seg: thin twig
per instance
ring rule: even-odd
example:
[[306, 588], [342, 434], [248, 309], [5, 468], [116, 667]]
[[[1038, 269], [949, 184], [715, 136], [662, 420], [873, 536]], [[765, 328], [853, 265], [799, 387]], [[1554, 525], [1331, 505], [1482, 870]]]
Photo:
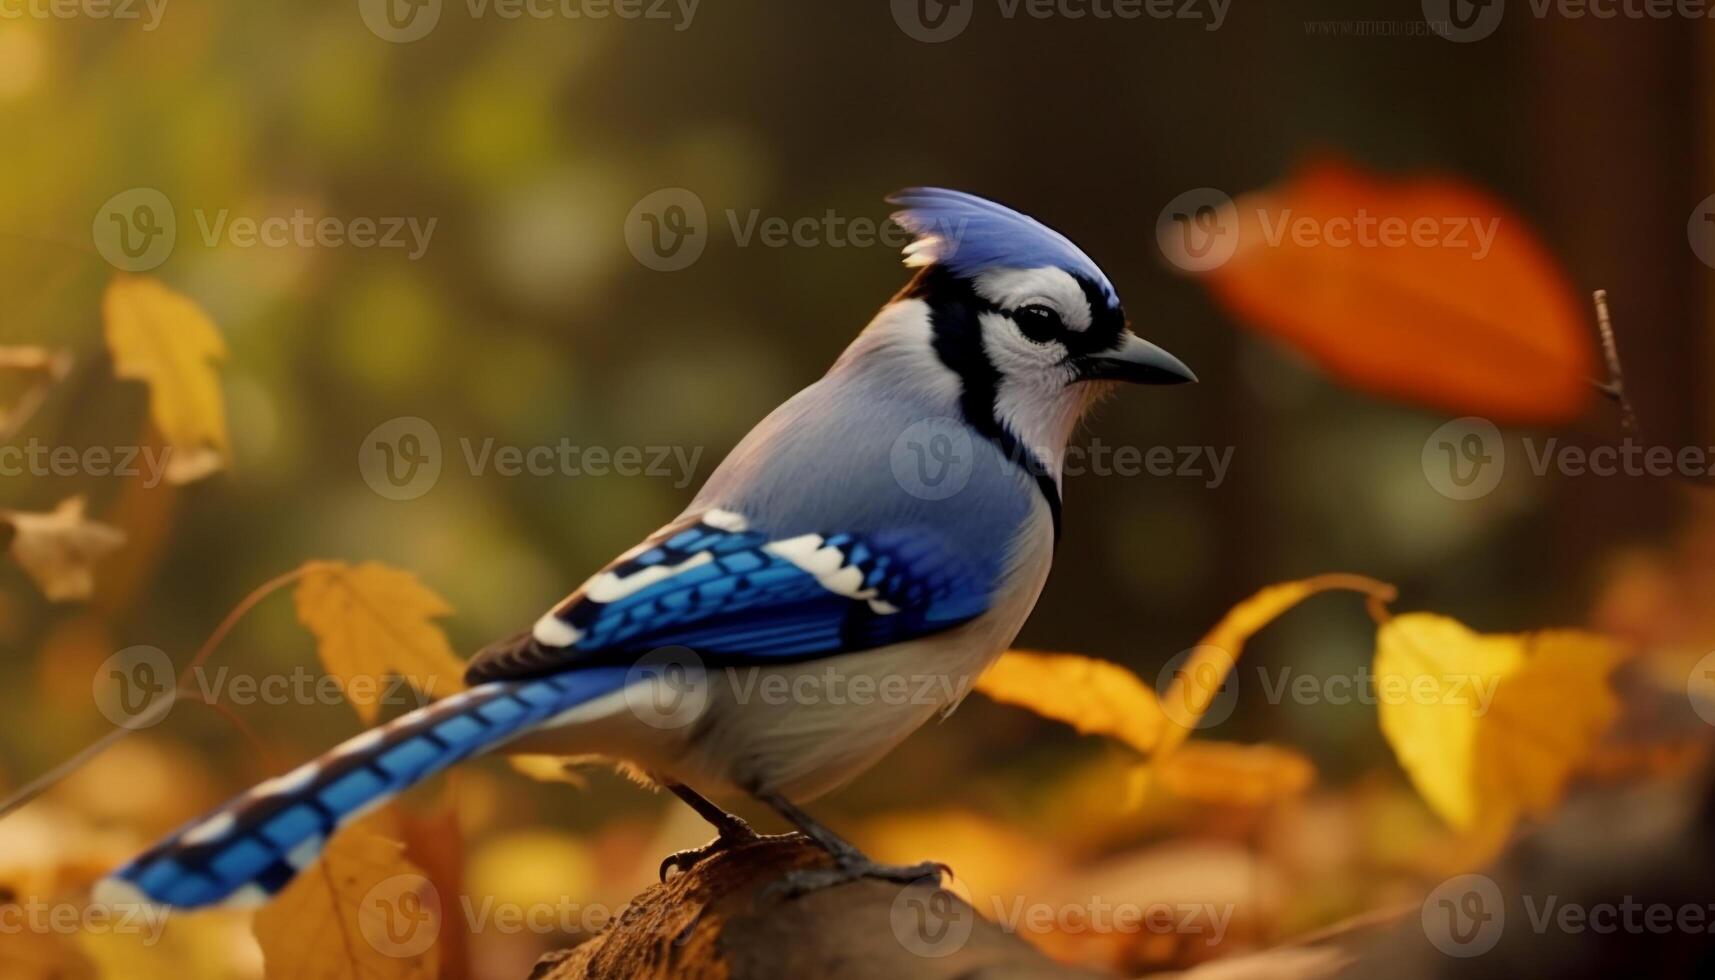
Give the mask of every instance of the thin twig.
[[[174, 689], [159, 698], [135, 718], [109, 732], [67, 760], [0, 801], [0, 820], [29, 803], [87, 762], [130, 734], [158, 723], [179, 698], [197, 694], [191, 675], [205, 662], [240, 619], [264, 598], [302, 576], [304, 569], [300, 567], [275, 577], [252, 591], [232, 609], [176, 678]], [[192, 699], [208, 705], [238, 724], [239, 730], [260, 748], [261, 742], [229, 712], [199, 696]]]
[[1625, 389], [1623, 372], [1615, 335], [1611, 322], [1605, 289], [1597, 289], [1593, 294], [1599, 333], [1607, 368], [1608, 379], [1605, 383], [1593, 381], [1594, 386], [1618, 406], [1622, 432], [1628, 438], [1634, 436], [1637, 430], [1636, 416]]
[[11, 408], [0, 414], [0, 443], [9, 442], [18, 435], [45, 402], [53, 387], [65, 378], [70, 370], [72, 359], [68, 353], [32, 347], [0, 347], [0, 369], [40, 375], [39, 379], [31, 385]]
[[177, 699], [175, 691], [159, 698], [126, 725], [115, 728], [67, 760], [35, 779], [0, 801], [0, 820], [31, 801], [116, 743], [141, 728], [149, 727], [162, 719]]

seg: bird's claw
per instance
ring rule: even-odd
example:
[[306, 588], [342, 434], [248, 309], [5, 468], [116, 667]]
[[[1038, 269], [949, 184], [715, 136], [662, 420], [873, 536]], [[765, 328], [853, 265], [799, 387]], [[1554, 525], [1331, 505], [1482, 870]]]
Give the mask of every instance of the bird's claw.
[[945, 877], [953, 877], [952, 869], [942, 862], [925, 862], [913, 865], [883, 865], [864, 858], [838, 860], [834, 867], [800, 869], [789, 872], [763, 889], [762, 896], [765, 900], [790, 900], [815, 891], [865, 878], [908, 884], [922, 882], [937, 884]]
[[660, 860], [660, 880], [667, 880], [675, 874], [684, 874], [719, 853], [756, 839], [755, 831], [747, 837], [722, 831], [719, 837], [698, 848], [688, 848], [682, 851], [675, 851]]
[[673, 874], [686, 874], [703, 861], [729, 849], [758, 841], [798, 837], [796, 834], [768, 835], [759, 834], [750, 828], [748, 824], [734, 818], [734, 824], [721, 828], [717, 837], [700, 847], [681, 850], [664, 857], [659, 869], [659, 879], [664, 883]]

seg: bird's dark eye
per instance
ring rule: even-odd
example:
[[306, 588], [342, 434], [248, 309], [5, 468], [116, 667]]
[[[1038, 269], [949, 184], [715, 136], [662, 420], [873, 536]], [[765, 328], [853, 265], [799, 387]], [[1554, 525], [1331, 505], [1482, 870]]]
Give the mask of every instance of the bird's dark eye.
[[1014, 312], [1012, 318], [1026, 338], [1038, 344], [1046, 343], [1057, 338], [1063, 331], [1059, 316], [1051, 309], [1043, 305], [1031, 304], [1020, 308]]

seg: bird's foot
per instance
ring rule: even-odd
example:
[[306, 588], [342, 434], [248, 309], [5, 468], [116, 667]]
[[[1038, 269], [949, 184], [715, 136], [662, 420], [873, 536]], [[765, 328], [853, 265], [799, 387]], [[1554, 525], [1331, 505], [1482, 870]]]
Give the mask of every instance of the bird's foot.
[[836, 854], [833, 867], [793, 870], [763, 890], [764, 899], [788, 900], [822, 889], [866, 878], [906, 884], [921, 882], [938, 885], [944, 876], [951, 878], [954, 874], [948, 865], [938, 862], [925, 862], [913, 865], [888, 865], [878, 863], [860, 854]]
[[756, 832], [742, 819], [728, 815], [731, 821], [723, 821], [716, 837], [703, 846], [677, 851], [664, 858], [659, 868], [659, 879], [664, 882], [674, 875], [687, 873], [703, 861], [721, 852], [757, 841], [796, 836], [792, 834], [780, 835], [763, 835]]

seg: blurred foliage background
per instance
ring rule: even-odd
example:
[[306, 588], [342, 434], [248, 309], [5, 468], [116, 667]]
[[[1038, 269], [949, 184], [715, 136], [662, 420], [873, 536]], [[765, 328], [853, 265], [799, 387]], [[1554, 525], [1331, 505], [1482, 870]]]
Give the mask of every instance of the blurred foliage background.
[[[1001, 18], [986, 6], [955, 41], [924, 45], [901, 32], [885, 5], [704, 0], [692, 21], [474, 18], [456, 2], [422, 41], [389, 44], [366, 28], [351, 0], [285, 4], [169, 3], [157, 30], [106, 20], [0, 19], [0, 340], [72, 349], [78, 362], [28, 430], [51, 445], [120, 445], [148, 438], [143, 387], [113, 382], [101, 341], [98, 298], [112, 271], [91, 245], [91, 216], [126, 188], [157, 188], [178, 211], [178, 244], [156, 275], [206, 308], [232, 349], [222, 373], [234, 454], [227, 473], [181, 488], [75, 476], [0, 480], [0, 506], [41, 511], [74, 492], [130, 536], [87, 605], [50, 604], [16, 568], [0, 570], [0, 783], [15, 788], [108, 730], [89, 695], [95, 665], [123, 646], [157, 645], [182, 663], [246, 592], [309, 558], [377, 559], [415, 572], [457, 610], [445, 625], [463, 651], [510, 632], [681, 508], [725, 452], [765, 413], [822, 372], [906, 275], [891, 247], [740, 247], [724, 216], [885, 218], [884, 194], [915, 183], [962, 187], [1015, 204], [1067, 232], [1109, 271], [1139, 332], [1181, 355], [1203, 378], [1192, 389], [1130, 392], [1106, 405], [1081, 437], [1112, 445], [1234, 447], [1228, 478], [1074, 477], [1055, 573], [1019, 645], [1100, 655], [1152, 678], [1235, 601], [1267, 582], [1338, 569], [1399, 584], [1407, 607], [1434, 608], [1490, 630], [1628, 618], [1709, 553], [1685, 527], [1696, 493], [1673, 481], [1514, 475], [1478, 504], [1447, 500], [1423, 478], [1421, 448], [1446, 415], [1342, 390], [1289, 350], [1246, 334], [1160, 256], [1153, 230], [1163, 204], [1192, 187], [1240, 192], [1272, 183], [1309, 155], [1332, 150], [1381, 171], [1441, 170], [1487, 187], [1532, 222], [1580, 291], [1610, 290], [1636, 403], [1652, 441], [1704, 445], [1708, 437], [1708, 272], [1686, 243], [1687, 216], [1709, 192], [1710, 31], [1696, 22], [1509, 18], [1492, 37], [1465, 45], [1422, 34], [1355, 35], [1315, 24], [1422, 21], [1419, 3], [1235, 4], [1224, 23]], [[1434, 822], [1400, 777], [1367, 705], [1270, 705], [1246, 687], [1218, 737], [1296, 745], [1318, 765], [1324, 794], [1269, 813], [1122, 812], [1108, 770], [1116, 749], [978, 698], [819, 808], [877, 848], [942, 858], [994, 888], [1064, 874], [1095, 855], [1190, 838], [1230, 859], [1235, 892], [1269, 896], [1253, 936], [1280, 936], [1395, 897], [1396, 878], [1341, 869], [1390, 867], [1404, 880]], [[583, 788], [533, 783], [485, 762], [425, 793], [464, 823], [472, 887], [500, 894], [577, 889], [616, 904], [650, 878], [659, 853], [704, 834], [676, 805], [597, 772]], [[217, 714], [189, 707], [104, 756], [37, 806], [127, 847], [358, 729], [345, 706], [255, 706], [242, 712], [270, 749], [265, 760]], [[507, 444], [668, 445], [701, 452], [695, 478], [472, 476], [456, 455], [459, 438]], [[428, 250], [208, 245], [195, 217], [290, 215], [435, 219]], [[1370, 660], [1374, 627], [1353, 600], [1313, 601], [1253, 642], [1248, 659], [1310, 673], [1351, 673]], [[363, 435], [400, 415], [429, 419], [448, 447], [445, 475], [425, 497], [395, 502], [370, 491], [356, 465]], [[709, 206], [713, 232], [699, 262], [671, 274], [648, 269], [628, 252], [622, 226], [634, 203], [661, 187], [687, 187]], [[260, 671], [314, 665], [312, 642], [283, 598], [261, 605], [223, 645], [218, 661]], [[562, 936], [486, 937], [485, 976], [515, 976]], [[1175, 962], [1195, 953], [1131, 950], [1141, 962]], [[1581, 431], [1612, 432], [1600, 405]]]

